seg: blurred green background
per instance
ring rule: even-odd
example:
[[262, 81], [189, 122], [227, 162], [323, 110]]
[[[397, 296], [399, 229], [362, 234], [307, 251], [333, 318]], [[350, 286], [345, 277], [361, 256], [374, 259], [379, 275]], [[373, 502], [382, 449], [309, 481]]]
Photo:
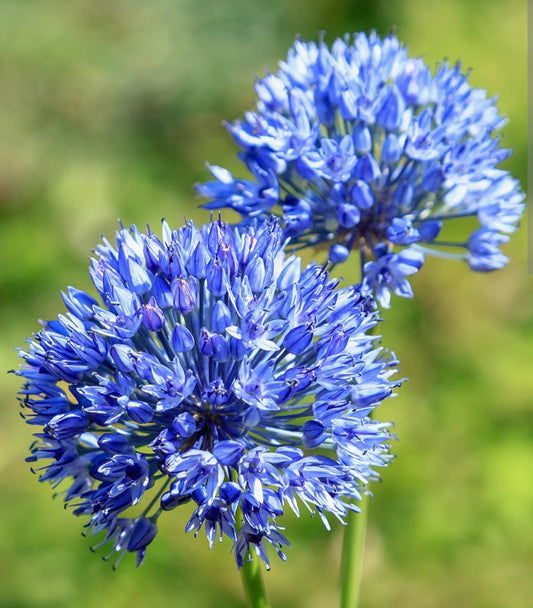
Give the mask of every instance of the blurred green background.
[[[88, 255], [103, 233], [112, 236], [118, 222], [157, 225], [162, 217], [178, 225], [184, 215], [203, 221], [208, 215], [197, 207], [192, 184], [207, 178], [204, 160], [236, 169], [235, 147], [220, 123], [239, 117], [253, 102], [253, 75], [274, 68], [298, 33], [313, 39], [323, 29], [330, 40], [346, 32], [375, 29], [385, 35], [393, 26], [414, 55], [424, 55], [432, 65], [444, 56], [473, 68], [471, 82], [499, 96], [499, 108], [511, 120], [504, 133], [504, 145], [516, 151], [505, 166], [526, 183], [526, 136], [527, 28], [526, 0], [450, 0], [446, 2], [325, 0], [173, 0], [92, 2], [88, 0], [0, 0], [0, 290], [1, 364], [6, 371], [19, 365], [13, 348], [38, 328], [38, 318], [52, 318], [64, 308], [58, 292], [69, 284], [89, 289]], [[385, 344], [399, 355], [402, 375], [411, 379], [381, 411], [380, 418], [395, 420], [399, 441], [392, 446], [398, 457], [374, 487], [365, 560], [362, 607], [407, 606], [411, 608], [527, 608], [532, 600], [533, 540], [530, 527], [533, 508], [531, 416], [533, 315], [533, 291], [527, 269], [525, 222], [505, 251], [513, 258], [505, 270], [484, 276], [472, 273], [463, 265], [431, 258], [414, 281], [415, 300], [396, 299], [381, 329]], [[187, 508], [162, 516], [160, 532], [142, 568], [135, 570], [132, 559], [124, 559], [117, 573], [89, 551], [89, 540], [81, 538], [82, 522], [51, 498], [51, 487], [38, 483], [25, 462], [32, 430], [19, 419], [16, 376], [0, 375], [2, 403], [0, 429], [0, 605], [5, 608], [122, 607], [244, 607], [243, 593], [228, 542], [210, 552], [204, 539], [183, 533]], [[274, 559], [266, 581], [275, 608], [336, 606], [342, 530], [338, 524], [327, 534], [318, 519], [285, 519], [292, 545], [286, 565]]]

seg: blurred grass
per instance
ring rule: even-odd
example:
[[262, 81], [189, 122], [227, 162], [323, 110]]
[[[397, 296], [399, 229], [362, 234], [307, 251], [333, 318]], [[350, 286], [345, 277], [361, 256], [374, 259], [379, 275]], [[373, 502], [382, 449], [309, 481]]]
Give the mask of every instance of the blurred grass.
[[[238, 117], [253, 101], [253, 75], [274, 68], [297, 33], [312, 39], [323, 29], [330, 39], [347, 31], [374, 28], [384, 34], [393, 26], [414, 55], [424, 55], [431, 64], [446, 56], [474, 68], [470, 81], [499, 96], [500, 110], [510, 118], [503, 144], [515, 150], [506, 167], [526, 183], [526, 4], [523, 0], [432, 3], [332, 0], [311, 4], [302, 0], [194, 2], [190, 0], [96, 3], [86, 0], [0, 1], [0, 283], [1, 363], [5, 370], [18, 365], [13, 349], [38, 327], [37, 318], [53, 318], [63, 307], [59, 292], [69, 284], [88, 289], [87, 258], [102, 233], [113, 235], [119, 217], [126, 224], [158, 224], [162, 216], [177, 224], [183, 216], [206, 219], [193, 195], [192, 184], [207, 177], [203, 164], [206, 160], [236, 169], [235, 148], [220, 122]], [[397, 351], [406, 382], [396, 399], [382, 407], [381, 418], [396, 420], [395, 461], [374, 489], [365, 564], [362, 607], [371, 608], [393, 605], [426, 608], [527, 608], [533, 595], [531, 517], [533, 505], [531, 428], [533, 292], [526, 268], [526, 233], [524, 225], [506, 251], [513, 259], [506, 270], [481, 276], [460, 265], [431, 258], [413, 282], [417, 298], [409, 302], [396, 299], [383, 324], [384, 343]], [[209, 552], [204, 541], [183, 533], [187, 513], [178, 510], [161, 520], [161, 530], [140, 570], [125, 558], [117, 573], [87, 550], [91, 541], [80, 537], [82, 523], [52, 498], [50, 488], [37, 482], [24, 462], [32, 431], [20, 421], [16, 402], [17, 380], [13, 375], [0, 377], [3, 406], [0, 416], [0, 606], [8, 608], [42, 608], [164, 605], [206, 607], [245, 606], [228, 543]], [[286, 565], [275, 561], [266, 579], [274, 607], [311, 608], [336, 604], [342, 528], [336, 525], [328, 535], [318, 520], [285, 518], [292, 545]]]

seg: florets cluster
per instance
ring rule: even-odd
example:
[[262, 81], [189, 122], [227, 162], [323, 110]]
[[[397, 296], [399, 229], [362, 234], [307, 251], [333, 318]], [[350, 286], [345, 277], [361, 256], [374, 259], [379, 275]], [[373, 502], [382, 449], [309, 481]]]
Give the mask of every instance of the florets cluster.
[[[523, 209], [523, 195], [517, 181], [497, 166], [510, 152], [501, 148], [496, 134], [504, 123], [494, 103], [482, 89], [471, 88], [459, 65], [440, 64], [433, 75], [422, 59], [410, 57], [396, 37], [359, 34], [335, 41], [330, 50], [325, 43], [296, 41], [277, 72], [256, 81], [257, 109], [228, 127], [241, 150], [240, 157], [253, 176], [253, 180], [237, 179], [220, 166], [209, 168], [217, 181], [198, 186], [199, 193], [211, 199], [208, 208], [232, 207], [243, 215], [245, 221], [275, 213], [282, 216], [286, 235], [302, 246], [329, 246], [329, 259], [334, 263], [344, 262], [354, 248], [359, 251], [365, 282], [375, 290], [382, 305], [388, 306], [391, 291], [403, 296], [413, 296], [407, 276], [418, 271], [427, 252], [466, 260], [473, 270], [487, 271], [503, 267], [508, 261], [499, 248], [516, 226]], [[471, 216], [477, 218], [479, 228], [459, 240], [443, 233], [444, 221]]]
[[301, 504], [318, 513], [327, 526], [327, 513], [341, 520], [359, 497], [363, 486], [388, 459], [387, 425], [370, 419], [370, 412], [399, 384], [390, 380], [396, 362], [382, 352], [368, 332], [378, 320], [358, 287], [339, 289], [315, 263], [302, 270], [300, 258], [283, 253], [284, 237], [276, 221], [234, 230], [217, 220], [199, 229], [191, 223], [173, 232], [164, 222], [162, 237], [132, 228], [118, 231], [116, 248], [106, 241], [96, 249], [90, 272], [99, 299], [70, 286], [63, 297], [68, 312], [45, 324], [20, 354], [25, 363], [17, 373], [25, 379], [22, 395], [28, 423], [40, 427], [29, 460], [39, 464], [42, 479], [65, 488], [64, 497], [78, 515], [88, 516], [90, 533], [105, 532], [104, 543], [111, 543], [111, 553], [136, 552], [139, 564], [157, 531], [156, 522], [160, 514], [187, 503], [192, 512], [187, 531], [204, 529], [210, 545], [218, 535], [230, 537], [238, 566], [254, 551], [268, 564], [266, 544], [271, 543], [283, 558], [282, 546], [288, 544], [276, 521], [287, 505], [297, 513]]

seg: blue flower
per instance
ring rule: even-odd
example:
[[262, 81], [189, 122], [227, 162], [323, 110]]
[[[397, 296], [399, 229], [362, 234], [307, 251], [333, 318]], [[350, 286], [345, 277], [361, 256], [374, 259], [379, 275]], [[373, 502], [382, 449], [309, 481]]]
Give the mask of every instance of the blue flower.
[[162, 239], [148, 229], [144, 235], [134, 227], [118, 231], [116, 248], [106, 241], [98, 247], [89, 271], [99, 298], [70, 287], [63, 296], [68, 312], [45, 324], [20, 354], [25, 364], [16, 372], [26, 380], [21, 393], [28, 423], [39, 427], [29, 460], [40, 465], [41, 479], [65, 487], [64, 497], [78, 515], [88, 516], [88, 532], [103, 532], [118, 562], [126, 551], [137, 553], [138, 565], [157, 532], [156, 520], [164, 512], [188, 503], [192, 514], [186, 530], [205, 530], [210, 546], [218, 535], [230, 537], [238, 566], [255, 553], [268, 564], [266, 545], [273, 545], [282, 558], [286, 541], [276, 521], [287, 505], [298, 514], [300, 502], [318, 513], [328, 526], [327, 513], [341, 520], [356, 506], [364, 484], [376, 476], [372, 468], [388, 462], [387, 425], [370, 419], [370, 412], [400, 384], [390, 380], [397, 362], [384, 354], [368, 331], [377, 324], [376, 314], [358, 287], [339, 289], [315, 263], [302, 270], [300, 258], [284, 254], [284, 234], [276, 221], [234, 230], [219, 220], [198, 229], [191, 223], [173, 232], [164, 222]]
[[[256, 81], [257, 108], [227, 127], [242, 150], [239, 155], [254, 179], [238, 180], [219, 167], [209, 168], [216, 180], [197, 186], [200, 193], [211, 200], [207, 208], [231, 207], [243, 215], [244, 221], [273, 214], [283, 217], [284, 231], [298, 246], [329, 247], [329, 259], [335, 264], [346, 261], [353, 249], [359, 252], [366, 284], [380, 294], [388, 289], [389, 279], [375, 267], [383, 267], [384, 259], [394, 260], [399, 250], [415, 251], [422, 264], [425, 253], [466, 260], [473, 270], [484, 271], [502, 267], [507, 259], [498, 248], [515, 229], [524, 207], [523, 194], [517, 181], [497, 165], [511, 153], [499, 147], [498, 133], [505, 121], [498, 113], [495, 103], [483, 90], [471, 87], [459, 64], [441, 63], [433, 74], [420, 58], [411, 58], [396, 37], [360, 34], [335, 40], [330, 50], [326, 44], [297, 40], [276, 72]], [[447, 220], [475, 217], [484, 237], [457, 238], [455, 231], [448, 235]], [[395, 293], [408, 297], [413, 294], [400, 265], [394, 264]], [[465, 222], [465, 231], [470, 230], [471, 222]]]
[[62, 295], [68, 312], [45, 325], [19, 354], [25, 362], [17, 373], [26, 380], [21, 392], [27, 422], [39, 428], [29, 461], [39, 464], [40, 478], [64, 489], [64, 497], [77, 515], [88, 516], [88, 533], [105, 533], [101, 544], [111, 544], [110, 555], [135, 552], [139, 564], [156, 534], [159, 515], [187, 503], [191, 512], [187, 531], [204, 529], [210, 546], [217, 537], [230, 537], [238, 567], [255, 553], [268, 564], [267, 546], [271, 544], [283, 559], [282, 547], [288, 544], [276, 520], [288, 506], [298, 514], [301, 503], [319, 514], [328, 527], [327, 514], [342, 520], [356, 505], [366, 482], [376, 476], [373, 468], [388, 463], [388, 425], [369, 418], [372, 410], [400, 384], [391, 380], [397, 362], [383, 352], [369, 332], [377, 323], [376, 313], [358, 286], [339, 290], [323, 268], [313, 264], [302, 270], [300, 258], [284, 253], [285, 238], [276, 220], [235, 230], [218, 220], [198, 229], [191, 222], [174, 232], [163, 222], [162, 238], [134, 227], [118, 231], [116, 248], [106, 241], [97, 247], [90, 271], [97, 298], [71, 287]]

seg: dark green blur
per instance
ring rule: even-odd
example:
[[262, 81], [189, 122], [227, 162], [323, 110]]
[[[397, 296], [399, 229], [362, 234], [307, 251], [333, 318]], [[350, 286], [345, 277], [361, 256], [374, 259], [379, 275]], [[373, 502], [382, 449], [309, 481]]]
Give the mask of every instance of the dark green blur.
[[[328, 41], [349, 31], [376, 29], [385, 35], [393, 26], [414, 55], [423, 55], [432, 64], [446, 56], [473, 68], [471, 82], [500, 97], [499, 108], [510, 120], [502, 142], [516, 151], [506, 165], [525, 185], [527, 133], [526, 0], [422, 2], [415, 1], [283, 0], [109, 0], [0, 0], [0, 288], [1, 366], [5, 371], [19, 365], [13, 348], [38, 328], [38, 318], [52, 318], [64, 309], [59, 292], [69, 284], [89, 289], [88, 256], [103, 232], [112, 239], [119, 217], [125, 225], [150, 223], [155, 230], [162, 216], [178, 226], [184, 217], [205, 221], [208, 213], [199, 209], [192, 185], [208, 177], [205, 160], [237, 170], [236, 149], [221, 123], [238, 117], [253, 103], [253, 75], [275, 67], [297, 34], [311, 39], [325, 29]], [[488, 275], [473, 274], [465, 265], [431, 258], [413, 282], [415, 300], [394, 299], [381, 330], [386, 344], [401, 360], [401, 375], [411, 378], [377, 415], [396, 422], [395, 460], [374, 488], [367, 541], [361, 608], [528, 608], [533, 594], [532, 482], [533, 292], [527, 270], [527, 234], [525, 223], [505, 250], [512, 259], [507, 269]], [[19, 417], [16, 376], [0, 376], [0, 605], [4, 608], [140, 608], [243, 608], [245, 599], [228, 542], [208, 551], [205, 539], [183, 533], [188, 507], [166, 514], [144, 565], [136, 571], [132, 556], [126, 556], [117, 572], [88, 550], [91, 540], [80, 537], [84, 522], [65, 510], [48, 485], [40, 484], [25, 462], [32, 431]], [[334, 523], [332, 533], [305, 513], [300, 520], [286, 516], [287, 533], [292, 543], [286, 564], [272, 557], [273, 569], [265, 578], [274, 608], [320, 608], [337, 606], [342, 527]], [[343, 267], [349, 280], [358, 277]]]

